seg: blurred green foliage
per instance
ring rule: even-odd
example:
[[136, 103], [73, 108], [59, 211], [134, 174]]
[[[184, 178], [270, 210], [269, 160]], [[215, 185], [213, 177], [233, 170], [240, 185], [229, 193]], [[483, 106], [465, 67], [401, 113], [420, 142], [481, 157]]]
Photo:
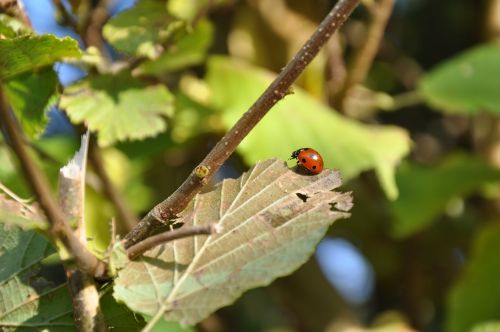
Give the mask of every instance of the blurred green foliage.
[[[366, 303], [356, 307], [340, 297], [312, 261], [292, 275], [263, 290], [252, 291], [230, 308], [221, 310], [202, 326], [211, 332], [224, 327], [227, 331], [278, 330], [339, 331], [350, 321], [369, 330], [408, 330], [409, 326], [425, 331], [488, 331], [498, 329], [498, 251], [500, 198], [499, 173], [500, 164], [499, 97], [500, 58], [495, 0], [398, 1], [364, 87], [358, 87], [339, 102], [343, 73], [364, 43], [371, 13], [363, 5], [343, 27], [339, 40], [331, 42], [299, 79], [292, 94], [280, 101], [242, 143], [217, 177], [235, 177], [259, 160], [274, 157], [287, 159], [295, 148], [310, 146], [323, 153], [327, 167], [341, 169], [347, 188], [354, 191], [355, 205], [351, 219], [334, 226], [330, 234], [349, 240], [367, 258], [375, 273], [375, 289]], [[112, 59], [98, 60], [106, 52], [80, 51], [76, 39], [30, 34], [29, 29], [14, 19], [0, 13], [0, 80], [10, 104], [25, 133], [35, 162], [47, 174], [52, 188], [56, 188], [59, 170], [77, 150], [77, 136], [86, 125], [99, 142], [106, 172], [135, 215], [142, 216], [179, 185], [216, 142], [249, 107], [333, 6], [334, 0], [264, 0], [230, 1], [140, 0], [136, 6], [112, 17], [103, 28], [104, 46], [112, 48]], [[110, 240], [110, 225], [117, 212], [93, 166], [89, 165], [85, 214], [90, 247], [102, 256]], [[21, 175], [19, 164], [9, 148], [9, 137], [0, 137], [0, 182], [25, 199], [32, 196]], [[0, 231], [5, 249], [0, 252], [0, 272], [24, 268], [13, 263], [12, 245], [31, 245], [16, 228]], [[75, 129], [75, 135], [45, 132], [48, 110], [56, 101]], [[86, 71], [86, 77], [65, 87], [60, 85], [52, 67], [57, 61], [69, 61]], [[75, 18], [85, 22], [85, 11], [77, 11], [79, 1], [73, 1]], [[105, 308], [115, 310], [117, 306], [108, 295]], [[27, 267], [37, 279], [40, 269]], [[42, 240], [37, 233], [30, 231], [26, 236]], [[27, 319], [37, 312], [25, 311]], [[19, 290], [26, 291], [26, 284], [19, 284]], [[161, 327], [173, 332], [178, 327]], [[113, 324], [121, 321], [119, 314]]]
[[168, 40], [178, 28], [182, 26], [182, 22], [168, 15], [166, 9], [164, 2], [152, 0], [145, 0], [139, 2], [136, 6], [121, 13], [108, 21], [103, 30], [103, 35], [117, 50], [129, 55], [143, 56], [156, 59], [162, 50], [162, 44]]
[[485, 112], [500, 113], [500, 96], [497, 79], [500, 75], [500, 64], [498, 60], [500, 57], [500, 46], [494, 44], [492, 45], [482, 45], [468, 51], [439, 66], [424, 77], [421, 82], [421, 86], [422, 92], [429, 103], [439, 109], [446, 110], [452, 112], [474, 113]]
[[481, 323], [494, 321], [500, 319], [500, 313], [498, 309], [500, 306], [500, 285], [498, 282], [498, 276], [500, 273], [500, 260], [495, 254], [499, 249], [500, 228], [498, 223], [484, 228], [478, 234], [474, 242], [472, 253], [468, 265], [453, 291], [451, 293], [449, 299], [449, 316], [447, 320], [447, 331], [455, 332], [477, 330], [484, 330], [493, 331], [498, 327], [490, 326], [487, 330], [485, 326], [481, 329], [478, 325]]
[[394, 230], [394, 236], [403, 237], [413, 234], [426, 227], [445, 211], [447, 205], [455, 199], [460, 198], [480, 189], [487, 183], [500, 181], [500, 170], [494, 169], [482, 160], [463, 155], [452, 155], [435, 167], [428, 167], [412, 164], [405, 164], [399, 168], [397, 176], [397, 183], [400, 193], [399, 199], [391, 204], [391, 210], [395, 217]]

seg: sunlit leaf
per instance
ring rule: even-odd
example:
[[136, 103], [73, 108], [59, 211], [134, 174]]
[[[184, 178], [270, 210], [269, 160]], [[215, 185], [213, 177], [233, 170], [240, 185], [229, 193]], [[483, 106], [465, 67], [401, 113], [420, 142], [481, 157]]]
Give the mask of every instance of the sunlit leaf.
[[215, 6], [229, 3], [233, 0], [199, 0], [195, 1], [175, 0], [169, 0], [167, 3], [167, 8], [170, 13], [175, 16], [189, 21], [195, 19], [198, 15], [203, 14], [209, 9], [213, 9]]
[[162, 52], [162, 45], [172, 34], [179, 26], [179, 21], [168, 14], [164, 1], [148, 0], [143, 0], [138, 2], [136, 6], [119, 14], [113, 18], [104, 26], [103, 33], [105, 37], [116, 49], [129, 55], [144, 56], [151, 58], [155, 58]]
[[100, 145], [105, 146], [110, 145], [118, 141], [141, 139], [155, 135], [167, 129], [163, 117], [171, 115], [173, 108], [173, 96], [164, 85], [149, 85], [133, 78], [126, 72], [122, 72], [116, 75], [101, 75], [82, 80], [66, 88], [60, 100], [60, 107], [66, 111], [73, 123], [86, 123], [89, 129], [98, 133], [98, 141]]
[[0, 193], [0, 223], [5, 224], [16, 225], [25, 229], [29, 229], [33, 228], [38, 229], [47, 229], [47, 222], [43, 214], [35, 204], [22, 203], [6, 197], [4, 194]]
[[[394, 179], [395, 168], [399, 162], [409, 151], [410, 141], [408, 135], [404, 129], [398, 127], [366, 125], [346, 118], [314, 99], [298, 88], [294, 88], [294, 93], [278, 103], [243, 141], [237, 148], [247, 163], [252, 164], [261, 159], [278, 156], [284, 159], [290, 157], [291, 152], [301, 147], [311, 147], [319, 151], [324, 158], [326, 167], [340, 169], [345, 179], [353, 178], [363, 171], [375, 169], [382, 186], [389, 197], [394, 198], [398, 195]], [[207, 80], [212, 93], [214, 107], [222, 111], [224, 124], [229, 129], [253, 103], [269, 84], [272, 77], [262, 70], [220, 57], [214, 57], [209, 61]]]
[[[482, 230], [478, 235], [475, 242], [470, 260], [461, 278], [452, 291], [449, 300], [447, 319], [446, 330], [450, 332], [465, 332], [482, 323], [496, 320], [500, 320], [500, 284], [497, 279], [500, 274], [500, 260], [496, 253], [500, 252], [500, 225], [496, 223]], [[477, 326], [478, 331], [491, 331], [486, 329], [480, 329]]]
[[428, 167], [406, 164], [401, 166], [397, 175], [397, 181], [400, 192], [400, 198], [391, 204], [391, 209], [396, 219], [393, 229], [394, 235], [401, 237], [407, 236], [424, 228], [436, 220], [437, 216], [444, 211], [445, 207], [451, 199], [469, 194], [488, 181], [500, 181], [500, 171], [492, 169], [484, 161], [471, 157], [458, 155], [449, 158], [437, 167]]
[[50, 68], [37, 72], [23, 74], [7, 82], [4, 86], [7, 97], [10, 104], [23, 128], [25, 133], [31, 137], [36, 137], [42, 133], [46, 125], [47, 121], [46, 113], [50, 105], [55, 104], [55, 95], [58, 82], [57, 76], [52, 68]]
[[212, 44], [213, 26], [207, 21], [203, 20], [198, 23], [192, 31], [188, 31], [185, 35], [176, 40], [174, 44], [163, 52], [158, 59], [145, 62], [136, 69], [136, 73], [140, 74], [161, 75], [167, 72], [178, 70], [188, 66], [195, 65], [201, 63], [205, 56], [208, 48]]
[[17, 227], [0, 224], [0, 300], [0, 324], [2, 331], [29, 330], [74, 331], [71, 302], [66, 284], [57, 285], [40, 274], [42, 260], [55, 252], [46, 239], [33, 231], [24, 231]]
[[53, 35], [26, 35], [10, 39], [0, 39], [0, 79], [7, 79], [27, 71], [34, 70], [47, 66], [67, 58], [79, 58], [81, 54], [77, 41], [69, 37], [59, 38]]
[[470, 331], [473, 332], [500, 332], [500, 320], [495, 320], [497, 321], [489, 321], [484, 323], [480, 323], [474, 326]]
[[439, 109], [452, 112], [457, 112], [474, 114], [482, 111], [491, 112], [496, 114], [500, 114], [500, 89], [497, 79], [500, 75], [500, 46], [492, 44], [493, 45], [485, 45], [474, 48], [444, 62], [425, 76], [421, 82], [420, 88], [423, 95], [429, 103]]
[[352, 206], [350, 194], [345, 194], [331, 190], [340, 187], [340, 173], [328, 169], [316, 176], [301, 175], [287, 168], [283, 161], [274, 159], [260, 162], [238, 179], [226, 179], [210, 192], [197, 195], [192, 205], [181, 214], [180, 221], [186, 223], [184, 227], [217, 222], [223, 229], [222, 234], [204, 235], [173, 241], [151, 250], [139, 259], [130, 263], [120, 272], [115, 285], [115, 297], [135, 311], [152, 316], [163, 313], [165, 319], [178, 321], [185, 326], [193, 325], [218, 308], [232, 303], [247, 289], [267, 285], [276, 278], [291, 273], [306, 261], [331, 224], [337, 219], [348, 216], [346, 212]]

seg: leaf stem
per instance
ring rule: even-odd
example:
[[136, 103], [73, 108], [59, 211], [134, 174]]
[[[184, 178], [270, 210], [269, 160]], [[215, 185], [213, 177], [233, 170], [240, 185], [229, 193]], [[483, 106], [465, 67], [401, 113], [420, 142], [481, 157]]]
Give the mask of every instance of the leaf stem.
[[47, 218], [50, 225], [49, 232], [54, 238], [59, 240], [72, 255], [82, 270], [98, 278], [104, 277], [106, 273], [106, 265], [89, 251], [80, 241], [75, 235], [67, 222], [63, 213], [54, 200], [47, 181], [43, 174], [36, 166], [28, 152], [24, 143], [21, 131], [16, 122], [15, 115], [11, 113], [0, 82], [0, 118], [7, 135], [6, 140], [9, 140], [12, 148], [19, 159], [21, 168], [30, 186]]
[[390, 103], [383, 105], [378, 105], [381, 110], [388, 111], [395, 111], [406, 107], [410, 107], [424, 102], [424, 99], [421, 93], [417, 90], [405, 92], [398, 95], [392, 96], [392, 99]]
[[213, 233], [217, 233], [217, 224], [208, 224], [206, 225], [199, 225], [187, 227], [183, 227], [170, 231], [164, 232], [160, 234], [152, 236], [132, 246], [127, 249], [127, 253], [128, 257], [132, 260], [136, 258], [148, 250], [166, 242], [172, 241], [177, 239], [203, 234], [209, 235]]
[[[149, 236], [154, 229], [175, 218], [201, 189], [234, 151], [239, 144], [276, 103], [291, 93], [290, 88], [293, 83], [313, 59], [335, 31], [341, 27], [358, 4], [360, 0], [339, 0], [316, 30], [276, 78], [249, 109], [214, 147], [196, 168], [173, 194], [153, 208], [125, 238], [125, 247], [128, 248]], [[201, 176], [196, 170], [201, 168], [208, 170], [207, 176]]]

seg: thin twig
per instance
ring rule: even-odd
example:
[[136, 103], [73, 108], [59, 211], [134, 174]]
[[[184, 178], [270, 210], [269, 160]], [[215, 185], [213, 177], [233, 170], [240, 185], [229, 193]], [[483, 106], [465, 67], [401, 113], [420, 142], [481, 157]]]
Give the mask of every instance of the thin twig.
[[393, 111], [398, 110], [402, 108], [409, 107], [419, 104], [423, 103], [424, 99], [422, 95], [419, 91], [414, 90], [412, 91], [405, 92], [398, 95], [392, 96], [392, 99], [384, 104], [377, 104], [378, 108], [384, 111]]
[[106, 273], [106, 265], [89, 251], [79, 240], [73, 233], [62, 212], [55, 202], [46, 179], [37, 167], [29, 154], [23, 141], [22, 135], [13, 115], [10, 111], [0, 81], [0, 118], [4, 126], [12, 147], [20, 162], [21, 167], [30, 186], [47, 218], [50, 225], [49, 232], [54, 238], [59, 240], [72, 255], [80, 268], [86, 272], [98, 278], [104, 277]]
[[198, 235], [204, 234], [209, 235], [209, 234], [218, 233], [217, 224], [208, 224], [204, 225], [198, 225], [187, 227], [183, 227], [170, 231], [164, 232], [160, 234], [152, 236], [132, 246], [127, 249], [127, 253], [128, 257], [132, 260], [136, 258], [142, 254], [146, 251], [166, 242], [172, 241], [178, 239]]
[[125, 238], [125, 246], [129, 247], [149, 236], [153, 230], [169, 220], [176, 218], [177, 214], [183, 210], [192, 199], [218, 170], [225, 161], [234, 151], [239, 144], [271, 108], [280, 100], [290, 93], [290, 88], [292, 84], [317, 54], [323, 45], [328, 41], [330, 36], [345, 22], [360, 0], [340, 0], [330, 12], [317, 29], [277, 77], [250, 108], [216, 145], [176, 191], [172, 195], [152, 209], [148, 214]]
[[370, 11], [371, 17], [371, 21], [368, 28], [368, 33], [362, 47], [357, 51], [353, 61], [349, 67], [347, 78], [343, 89], [339, 94], [336, 105], [341, 109], [344, 103], [344, 99], [348, 97], [350, 89], [355, 86], [364, 82], [379, 48], [387, 24], [393, 9], [394, 0], [380, 0], [378, 3], [374, 4]]
[[110, 14], [108, 10], [109, 0], [100, 0], [90, 13], [88, 18], [82, 26], [81, 34], [84, 41], [87, 47], [93, 46], [99, 49], [100, 53], [104, 55], [104, 59], [109, 59], [111, 58], [108, 51], [105, 46], [104, 40], [102, 36], [102, 31], [103, 27], [110, 17]]
[[66, 8], [63, 3], [62, 0], [52, 0], [53, 4], [56, 10], [56, 12], [62, 20], [60, 23], [67, 25], [74, 29], [76, 32], [78, 28], [78, 23], [77, 21]]

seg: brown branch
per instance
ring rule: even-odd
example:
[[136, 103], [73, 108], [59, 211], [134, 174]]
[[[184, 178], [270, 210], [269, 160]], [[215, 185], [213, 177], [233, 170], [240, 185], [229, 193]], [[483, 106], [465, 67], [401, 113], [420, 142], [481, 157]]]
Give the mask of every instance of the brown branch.
[[100, 0], [96, 6], [90, 13], [88, 17], [82, 25], [80, 34], [81, 34], [85, 43], [87, 47], [92, 46], [98, 48], [100, 52], [104, 55], [104, 59], [109, 59], [111, 58], [104, 44], [104, 40], [102, 36], [102, 31], [103, 27], [110, 17], [110, 14], [108, 10], [109, 0]]
[[5, 138], [10, 141], [12, 147], [20, 162], [21, 167], [27, 180], [41, 207], [45, 214], [50, 225], [49, 232], [54, 239], [58, 239], [71, 254], [81, 269], [90, 274], [98, 278], [104, 277], [106, 273], [106, 268], [105, 264], [92, 254], [80, 241], [74, 234], [72, 230], [66, 221], [63, 213], [54, 200], [46, 179], [37, 167], [29, 154], [23, 141], [23, 137], [17, 124], [14, 115], [11, 113], [0, 82], [0, 118], [8, 137]]
[[343, 90], [339, 93], [337, 105], [341, 110], [343, 107], [344, 99], [348, 97], [349, 91], [355, 86], [364, 82], [379, 48], [387, 24], [393, 9], [394, 0], [381, 0], [370, 8], [371, 20], [368, 29], [368, 33], [363, 47], [358, 50], [351, 65], [350, 64], [347, 77]]
[[148, 214], [125, 238], [125, 247], [130, 247], [149, 236], [153, 230], [169, 220], [176, 218], [177, 214], [183, 210], [192, 199], [215, 173], [225, 161], [234, 151], [239, 144], [271, 108], [280, 100], [290, 93], [290, 88], [292, 84], [317, 54], [323, 45], [328, 41], [330, 36], [345, 22], [360, 0], [340, 0], [331, 11], [304, 45], [270, 85], [250, 108], [216, 145], [176, 191], [172, 195], [152, 209]]
[[52, 0], [53, 3], [62, 21], [61, 23], [66, 24], [73, 28], [75, 32], [79, 33], [87, 47], [92, 46], [98, 48], [101, 53], [105, 55], [105, 59], [109, 59], [109, 55], [107, 50], [105, 47], [102, 35], [102, 28], [110, 17], [110, 14], [108, 10], [109, 0], [101, 0], [92, 8], [90, 2], [79, 5], [84, 7], [83, 10], [77, 10], [79, 16], [79, 20], [73, 17], [71, 11], [68, 11], [61, 0]]
[[128, 233], [137, 223], [137, 219], [136, 217], [127, 204], [123, 197], [111, 181], [104, 167], [99, 148], [96, 146], [95, 141], [91, 141], [89, 148], [89, 160], [95, 172], [101, 181], [105, 195], [112, 202], [116, 209], [117, 216], [124, 225]]
[[23, 9], [23, 6], [21, 2], [17, 0], [0, 0], [0, 13], [5, 13], [10, 16], [17, 18], [19, 20], [32, 30], [32, 26], [31, 22]]
[[68, 281], [69, 294], [71, 295], [73, 307], [73, 314], [76, 330], [82, 332], [103, 332], [108, 331], [99, 303], [99, 296], [94, 279], [88, 274], [80, 270], [68, 268], [66, 270], [66, 274]]
[[347, 72], [343, 56], [343, 51], [340, 39], [338, 35], [334, 35], [331, 39], [326, 45], [325, 48], [327, 56], [327, 91], [326, 93], [328, 97], [329, 104], [333, 104], [333, 100], [335, 95], [341, 91], [344, 85], [347, 76]]
[[56, 10], [56, 18], [59, 24], [67, 25], [77, 31], [78, 27], [78, 23], [77, 21], [66, 8], [62, 2], [62, 0], [52, 0], [53, 4]]
[[166, 242], [172, 241], [178, 239], [192, 236], [197, 235], [205, 234], [209, 235], [218, 232], [217, 225], [215, 224], [208, 224], [206, 225], [199, 225], [187, 227], [182, 227], [174, 230], [161, 233], [150, 237], [132, 246], [127, 249], [127, 253], [128, 257], [132, 260], [136, 258], [142, 254], [146, 251]]

